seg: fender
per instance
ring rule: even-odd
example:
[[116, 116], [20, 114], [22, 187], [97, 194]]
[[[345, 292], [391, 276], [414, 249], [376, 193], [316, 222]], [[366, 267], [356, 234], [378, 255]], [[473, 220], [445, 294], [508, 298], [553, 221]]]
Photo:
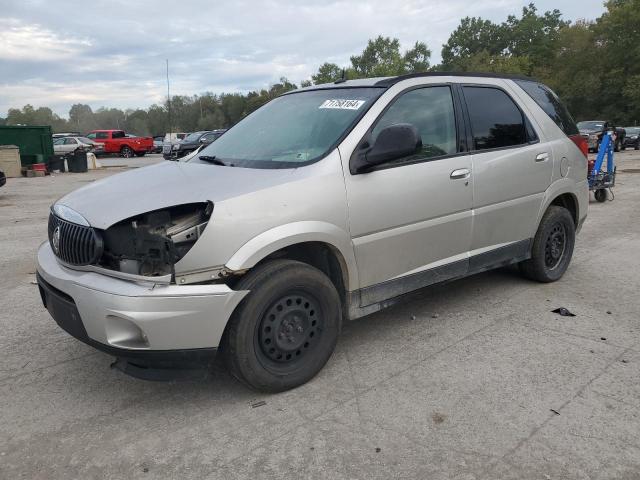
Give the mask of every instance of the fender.
[[330, 223], [319, 221], [300, 221], [275, 227], [260, 234], [250, 240], [237, 250], [224, 266], [230, 270], [245, 270], [251, 268], [268, 255], [287, 246], [305, 242], [323, 242], [333, 247], [341, 254], [346, 270], [347, 290], [357, 289], [359, 285], [354, 250], [349, 234], [344, 230]]
[[[576, 216], [578, 225], [581, 225], [583, 220], [586, 216], [588, 201], [588, 187], [586, 191], [586, 198], [581, 198], [576, 195], [576, 191], [582, 182], [577, 182], [572, 178], [562, 178], [552, 183], [545, 192], [538, 215], [536, 225], [539, 225], [543, 215], [554, 200], [559, 196], [565, 194], [569, 194], [574, 198], [577, 207]], [[586, 179], [584, 183], [586, 184]]]

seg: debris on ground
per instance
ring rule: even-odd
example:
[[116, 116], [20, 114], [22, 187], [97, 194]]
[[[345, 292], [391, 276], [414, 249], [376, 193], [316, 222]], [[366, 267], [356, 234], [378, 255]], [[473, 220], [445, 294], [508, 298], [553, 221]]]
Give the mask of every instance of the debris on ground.
[[606, 337], [601, 337], [600, 340], [605, 341], [607, 340]]
[[266, 402], [262, 400], [251, 404], [252, 409], [253, 408], [257, 408], [266, 405]]
[[608, 311], [605, 312], [610, 315], [612, 314], [612, 312], [608, 310]]
[[411, 318], [411, 320], [416, 320], [416, 316], [414, 315], [412, 315]]
[[434, 319], [439, 317], [439, 314], [435, 313], [430, 317], [434, 318]]
[[560, 315], [563, 316], [571, 317], [575, 317], [576, 315], [569, 311], [567, 308], [563, 307], [559, 307], [559, 308], [552, 310], [552, 313], [555, 313]]
[[560, 414], [557, 410], [551, 409], [550, 410], [550, 411], [557, 415], [561, 415]]

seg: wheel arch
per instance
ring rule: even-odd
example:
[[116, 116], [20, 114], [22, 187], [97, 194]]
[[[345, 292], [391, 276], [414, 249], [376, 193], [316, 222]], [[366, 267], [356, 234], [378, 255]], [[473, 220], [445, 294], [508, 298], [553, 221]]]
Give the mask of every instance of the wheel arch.
[[280, 226], [261, 233], [246, 243], [226, 262], [225, 267], [232, 271], [241, 271], [250, 269], [262, 262], [275, 258], [283, 258], [301, 261], [318, 268], [329, 276], [341, 295], [347, 292], [358, 288], [358, 278], [354, 252], [350, 238], [346, 231], [330, 223], [315, 221], [305, 221]]
[[[536, 230], [544, 214], [551, 205], [561, 206], [567, 209], [570, 213], [574, 221], [574, 225], [578, 228], [586, 212], [586, 205], [582, 205], [579, 197], [576, 192], [579, 184], [570, 178], [567, 178], [554, 182], [545, 193], [536, 224]], [[587, 197], [586, 200], [588, 203], [588, 190], [586, 193]]]

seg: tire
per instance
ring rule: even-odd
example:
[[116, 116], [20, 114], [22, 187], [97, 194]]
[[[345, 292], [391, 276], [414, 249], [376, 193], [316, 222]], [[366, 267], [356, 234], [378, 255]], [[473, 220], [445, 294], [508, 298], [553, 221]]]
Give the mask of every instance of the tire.
[[552, 205], [547, 210], [543, 216], [533, 241], [531, 258], [519, 264], [522, 274], [529, 279], [545, 283], [554, 282], [561, 278], [567, 269], [571, 259], [575, 243], [575, 226], [574, 221], [569, 211], [563, 207]]
[[639, 150], [640, 148], [640, 142], [637, 142], [634, 147], [634, 150]]
[[334, 350], [340, 329], [342, 313], [340, 298], [332, 282], [320, 270], [300, 262], [288, 260], [274, 260], [257, 267], [248, 273], [234, 286], [234, 290], [250, 290], [233, 314], [222, 339], [221, 350], [230, 373], [241, 382], [253, 389], [264, 392], [278, 392], [292, 389], [309, 381], [323, 368]]
[[137, 152], [134, 154], [138, 157], [144, 157], [146, 153], [147, 152]]
[[129, 147], [125, 145], [125, 146], [122, 147], [120, 151], [120, 156], [124, 158], [132, 158], [134, 155], [135, 154], [133, 150]]
[[607, 199], [607, 190], [605, 189], [599, 189], [595, 190], [594, 194], [596, 201], [600, 202], [601, 203], [605, 202]]

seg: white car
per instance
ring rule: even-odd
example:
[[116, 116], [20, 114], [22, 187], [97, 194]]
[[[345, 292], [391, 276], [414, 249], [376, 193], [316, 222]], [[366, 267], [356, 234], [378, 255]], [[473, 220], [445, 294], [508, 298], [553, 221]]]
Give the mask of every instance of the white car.
[[88, 138], [79, 136], [69, 136], [67, 137], [59, 138], [55, 139], [53, 143], [54, 153], [57, 155], [62, 155], [73, 152], [80, 148], [98, 154], [104, 152], [104, 145], [93, 141]]

